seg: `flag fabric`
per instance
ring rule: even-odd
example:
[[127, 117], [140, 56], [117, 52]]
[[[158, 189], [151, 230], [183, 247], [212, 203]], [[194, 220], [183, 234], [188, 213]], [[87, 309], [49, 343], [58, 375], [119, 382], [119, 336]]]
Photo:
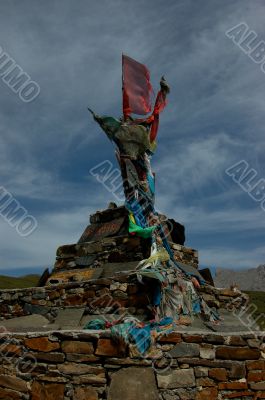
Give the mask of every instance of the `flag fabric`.
[[152, 108], [151, 99], [153, 93], [153, 89], [150, 80], [150, 75], [149, 71], [146, 66], [129, 57], [125, 55], [122, 55], [123, 86], [123, 113], [125, 117], [126, 117], [132, 114], [145, 115], [151, 112]]
[[150, 136], [150, 142], [152, 143], [156, 138], [158, 130], [159, 124], [159, 115], [164, 109], [167, 104], [166, 97], [166, 93], [161, 90], [160, 90], [157, 95], [155, 104], [154, 109], [152, 114], [153, 118], [151, 125]]

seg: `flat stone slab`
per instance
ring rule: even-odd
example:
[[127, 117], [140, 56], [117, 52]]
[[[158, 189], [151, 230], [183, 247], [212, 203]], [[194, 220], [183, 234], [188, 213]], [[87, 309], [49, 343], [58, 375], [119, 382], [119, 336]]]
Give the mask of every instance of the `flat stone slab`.
[[2, 326], [11, 331], [36, 331], [39, 329], [43, 328], [49, 324], [49, 320], [43, 316], [39, 314], [34, 314], [26, 316], [18, 317], [2, 321], [0, 321], [0, 326]]
[[72, 327], [74, 328], [79, 326], [80, 322], [85, 310], [85, 308], [69, 308], [65, 309], [59, 310], [58, 314], [54, 322], [55, 325], [57, 325], [62, 328], [65, 327], [70, 328], [68, 327]]
[[170, 369], [168, 373], [164, 374], [159, 374], [157, 375], [158, 381], [158, 387], [164, 389], [171, 389], [189, 387], [195, 387], [196, 385], [193, 369], [189, 368], [191, 369], [186, 369], [176, 370]]
[[198, 357], [200, 354], [200, 346], [197, 344], [191, 343], [187, 343], [183, 342], [178, 344], [171, 349], [169, 353], [171, 356], [176, 358], [179, 357]]
[[113, 277], [118, 274], [123, 272], [134, 271], [135, 271], [137, 266], [139, 263], [139, 261], [133, 261], [129, 262], [109, 263], [105, 263], [103, 266], [103, 272], [102, 277], [106, 278], [109, 277]]
[[131, 367], [119, 370], [118, 372], [112, 374], [110, 388], [107, 399], [110, 400], [134, 400], [138, 399], [145, 400], [159, 400], [159, 397], [154, 373], [153, 369], [149, 368], [142, 368]]

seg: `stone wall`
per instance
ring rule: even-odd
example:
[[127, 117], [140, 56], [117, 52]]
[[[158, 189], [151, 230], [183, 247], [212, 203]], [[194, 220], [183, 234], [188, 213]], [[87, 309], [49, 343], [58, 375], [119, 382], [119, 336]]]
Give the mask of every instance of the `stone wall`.
[[[145, 314], [148, 320], [149, 312], [147, 306], [149, 305], [151, 296], [149, 286], [141, 284], [137, 281], [135, 274], [127, 275], [123, 275], [114, 279], [106, 278], [102, 278], [95, 280], [69, 283], [42, 287], [21, 289], [5, 290], [0, 290], [0, 320], [34, 314], [42, 314], [52, 322], [57, 314], [59, 309], [70, 307], [85, 307], [87, 314], [99, 313], [102, 314], [120, 312], [125, 313], [126, 311], [130, 315]], [[247, 300], [247, 296], [239, 292], [226, 289], [218, 289], [208, 285], [200, 287], [200, 293], [210, 307], [233, 309], [234, 308], [238, 309], [244, 305]]]
[[[132, 237], [125, 235], [108, 238], [104, 238], [98, 241], [80, 243], [61, 246], [57, 249], [55, 265], [50, 278], [56, 283], [65, 282], [74, 277], [81, 281], [88, 275], [94, 273], [96, 269], [100, 272], [98, 277], [104, 277], [108, 276], [108, 269], [115, 268], [116, 263], [120, 263], [120, 268], [125, 270], [132, 269], [134, 270], [138, 263], [142, 260], [149, 257], [150, 253], [150, 241], [142, 239], [139, 237]], [[169, 242], [176, 261], [180, 262], [198, 269], [198, 251], [175, 243]], [[57, 278], [57, 282], [54, 281]]]
[[1, 334], [0, 399], [27, 400], [107, 400], [181, 400], [261, 399], [265, 399], [265, 347], [264, 336], [259, 337], [249, 334], [223, 336], [216, 334], [171, 333], [166, 336], [161, 336], [144, 357], [140, 356], [132, 344], [128, 347], [114, 343], [109, 337], [108, 332], [66, 331], [56, 331], [47, 333], [23, 334]]

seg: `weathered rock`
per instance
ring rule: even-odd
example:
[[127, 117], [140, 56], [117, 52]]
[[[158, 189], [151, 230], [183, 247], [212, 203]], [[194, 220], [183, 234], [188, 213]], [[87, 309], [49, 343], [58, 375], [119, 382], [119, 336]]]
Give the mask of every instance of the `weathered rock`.
[[92, 387], [78, 387], [74, 389], [73, 400], [98, 400], [98, 394], [94, 388]]
[[201, 335], [191, 334], [183, 334], [182, 336], [184, 341], [190, 343], [202, 343], [202, 339], [203, 340]]
[[215, 349], [205, 346], [200, 348], [200, 357], [204, 359], [211, 360], [215, 359]]
[[195, 380], [194, 373], [193, 369], [187, 369], [175, 370], [171, 369], [168, 373], [161, 375], [163, 374], [158, 374], [157, 377], [158, 383], [158, 387], [164, 389], [172, 389], [177, 388], [192, 387], [196, 385]]
[[59, 343], [57, 342], [52, 342], [46, 337], [37, 337], [35, 338], [29, 338], [24, 340], [24, 342], [25, 346], [33, 350], [36, 350], [44, 352], [48, 352], [59, 349], [60, 347]]
[[64, 389], [65, 385], [63, 384], [52, 383], [48, 384], [42, 382], [34, 381], [32, 387], [32, 400], [64, 400]]
[[95, 354], [97, 355], [114, 357], [121, 356], [125, 354], [125, 347], [122, 345], [118, 345], [115, 343], [110, 339], [99, 339], [97, 347]]
[[100, 366], [93, 366], [84, 364], [76, 363], [63, 363], [65, 364], [58, 365], [58, 371], [66, 375], [80, 375], [89, 374], [98, 375], [104, 378], [105, 376], [105, 369]]
[[196, 379], [196, 386], [198, 387], [202, 386], [203, 387], [215, 387], [216, 385], [216, 383], [211, 379], [207, 377], [204, 377]]
[[15, 376], [5, 375], [0, 375], [0, 386], [11, 389], [19, 391], [24, 393], [28, 392], [28, 390], [27, 383], [23, 380]]
[[195, 376], [198, 378], [203, 377], [207, 377], [208, 375], [208, 368], [204, 367], [195, 367], [194, 370]]
[[22, 394], [12, 390], [8, 389], [0, 388], [0, 399], [3, 400], [22, 400]]
[[56, 363], [60, 363], [64, 362], [65, 358], [64, 354], [55, 352], [51, 352], [45, 353], [46, 352], [41, 352], [35, 353], [37, 352], [31, 352], [33, 353], [28, 353], [32, 356], [37, 360], [39, 361], [43, 361]]
[[209, 377], [215, 379], [213, 380], [221, 381], [225, 381], [227, 378], [227, 373], [226, 369], [222, 368], [214, 368], [209, 370]]
[[89, 354], [93, 354], [94, 350], [93, 343], [89, 342], [75, 341], [63, 341], [62, 344], [62, 351], [66, 353], [72, 353]]
[[100, 362], [100, 358], [91, 354], [82, 354], [70, 353], [66, 353], [66, 360], [72, 362], [83, 363], [87, 363]]
[[257, 383], [250, 383], [250, 387], [251, 389], [256, 391], [260, 391], [264, 393], [265, 389], [265, 382], [259, 382]]
[[236, 390], [247, 389], [248, 387], [247, 383], [245, 382], [236, 381], [232, 382], [223, 382], [218, 384], [218, 388], [222, 390]]
[[198, 400], [217, 400], [217, 397], [218, 393], [217, 388], [211, 387], [209, 388], [205, 388], [200, 391], [197, 392], [196, 395], [195, 399]]
[[225, 343], [228, 345], [235, 346], [246, 346], [247, 344], [245, 340], [240, 336], [228, 336], [226, 339]]
[[128, 367], [130, 368], [120, 370], [112, 375], [111, 380], [110, 388], [108, 396], [108, 400], [134, 400], [138, 399], [145, 400], [159, 400], [159, 397], [156, 385], [155, 377], [154, 373], [152, 369], [142, 368]]
[[223, 344], [225, 340], [223, 336], [214, 334], [207, 334], [206, 336], [205, 334], [205, 339], [208, 343], [215, 344]]
[[180, 334], [176, 332], [170, 332], [169, 334], [165, 335], [159, 337], [158, 341], [162, 343], [180, 343], [182, 339], [181, 338], [181, 334]]
[[264, 360], [259, 360], [257, 361], [248, 361], [246, 364], [247, 369], [250, 370], [265, 370], [265, 360], [263, 361]]
[[[239, 399], [241, 400], [243, 398], [252, 399], [255, 394], [255, 392], [247, 390], [243, 391], [238, 391], [230, 393], [226, 393], [226, 398], [229, 399]], [[247, 396], [249, 397], [246, 397]]]
[[265, 381], [265, 371], [249, 371], [247, 378], [248, 382], [256, 382]]
[[241, 364], [234, 362], [229, 373], [229, 378], [234, 379], [238, 379], [245, 378], [246, 374], [246, 369], [244, 364]]
[[22, 351], [22, 348], [19, 346], [15, 344], [9, 343], [8, 342], [1, 345], [1, 353], [6, 354], [12, 354], [21, 355]]
[[99, 386], [103, 385], [107, 382], [106, 378], [105, 378], [100, 375], [93, 375], [89, 374], [91, 375], [86, 375], [74, 376], [72, 379], [73, 384], [80, 385], [99, 385]]
[[257, 349], [242, 348], [232, 347], [228, 347], [222, 346], [224, 347], [218, 347], [216, 351], [216, 357], [221, 359], [236, 360], [252, 360], [259, 359], [260, 355], [260, 351]]
[[248, 339], [247, 342], [249, 347], [251, 348], [255, 348], [259, 349], [260, 347], [260, 340], [256, 339]]
[[189, 343], [181, 342], [172, 348], [169, 352], [170, 355], [175, 358], [180, 357], [195, 357], [199, 356], [200, 352], [200, 347], [198, 344], [194, 343]]

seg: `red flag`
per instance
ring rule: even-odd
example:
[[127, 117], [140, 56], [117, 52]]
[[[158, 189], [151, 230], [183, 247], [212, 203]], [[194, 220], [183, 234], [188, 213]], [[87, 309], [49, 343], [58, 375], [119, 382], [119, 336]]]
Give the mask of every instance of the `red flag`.
[[150, 75], [149, 71], [146, 66], [125, 55], [122, 55], [123, 84], [123, 112], [125, 117], [130, 115], [132, 113], [140, 115], [145, 115], [151, 112], [152, 107], [151, 100], [151, 96], [153, 92], [152, 86], [150, 82]]
[[166, 93], [162, 90], [160, 90], [157, 95], [155, 104], [152, 116], [153, 116], [153, 120], [151, 125], [150, 138], [151, 143], [155, 140], [157, 135], [159, 123], [159, 116], [160, 112], [162, 112], [167, 104], [166, 95]]

